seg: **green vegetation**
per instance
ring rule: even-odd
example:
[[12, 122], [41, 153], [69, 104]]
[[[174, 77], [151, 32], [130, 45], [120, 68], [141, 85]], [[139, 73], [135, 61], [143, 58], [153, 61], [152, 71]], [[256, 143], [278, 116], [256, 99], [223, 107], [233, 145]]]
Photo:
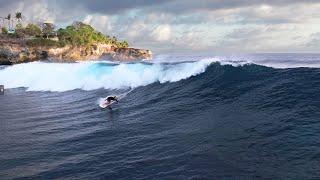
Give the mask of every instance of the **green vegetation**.
[[25, 29], [25, 34], [29, 36], [39, 37], [40, 36], [42, 32], [39, 26], [38, 26], [34, 24], [28, 24]]
[[[50, 23], [44, 23], [39, 26], [35, 24], [29, 24], [24, 28], [20, 22], [22, 18], [21, 12], [17, 12], [16, 17], [19, 21], [16, 26], [14, 34], [8, 35], [11, 37], [22, 38], [26, 38], [26, 44], [30, 46], [53, 46], [62, 47], [66, 45], [91, 47], [92, 45], [100, 43], [103, 44], [109, 44], [115, 47], [122, 48], [130, 47], [127, 41], [118, 41], [116, 37], [107, 36], [97, 31], [89, 25], [85, 24], [81, 22], [76, 22], [69, 26], [65, 28], [61, 28], [57, 31], [54, 30], [55, 26]], [[3, 26], [2, 31], [3, 34], [8, 34], [8, 30]]]
[[8, 26], [10, 30], [10, 24], [11, 18], [11, 14], [8, 14], [6, 18], [4, 18], [8, 20]]
[[20, 24], [22, 17], [22, 13], [20, 12], [16, 12], [15, 17], [18, 21]]
[[41, 27], [42, 31], [42, 34], [47, 38], [54, 36], [55, 36], [54, 27], [54, 25], [50, 23], [43, 23]]
[[55, 41], [50, 39], [42, 38], [42, 37], [40, 38], [28, 39], [26, 42], [27, 45], [32, 47], [36, 47], [40, 46], [45, 47], [63, 47], [66, 45], [61, 42], [57, 41]]
[[2, 27], [1, 31], [2, 29], [2, 34], [7, 34], [8, 32], [7, 28], [6, 27]]
[[125, 40], [121, 42], [118, 42], [118, 47], [122, 48], [126, 48], [130, 46], [129, 45], [127, 41]]
[[20, 37], [21, 38], [25, 37], [25, 30], [21, 24], [22, 23], [20, 23], [16, 25], [15, 34], [13, 34], [17, 36], [15, 37]]
[[110, 37], [104, 35], [100, 32], [95, 31], [90, 25], [85, 24], [81, 22], [75, 22], [73, 25], [69, 26], [68, 25], [65, 29], [61, 28], [60, 28], [57, 33], [60, 41], [66, 42], [64, 43], [78, 46], [89, 46], [93, 44], [100, 43], [110, 44], [116, 47], [128, 47], [129, 45], [126, 41], [120, 42], [114, 37], [110, 38]]

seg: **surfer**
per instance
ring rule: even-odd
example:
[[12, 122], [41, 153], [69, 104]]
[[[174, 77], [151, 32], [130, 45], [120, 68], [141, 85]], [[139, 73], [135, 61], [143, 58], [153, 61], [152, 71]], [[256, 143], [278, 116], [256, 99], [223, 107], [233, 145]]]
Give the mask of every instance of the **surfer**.
[[116, 99], [119, 99], [115, 96], [109, 96], [105, 99], [109, 105], [112, 101], [116, 101], [118, 104], [118, 100]]
[[117, 102], [118, 104], [118, 100], [117, 96], [107, 96], [109, 97], [105, 98], [105, 105], [111, 110], [112, 109], [111, 106], [112, 103]]
[[116, 102], [118, 103], [118, 97], [116, 96], [108, 96], [105, 98], [101, 99], [100, 104], [99, 102], [99, 106], [102, 108], [104, 108], [109, 107], [107, 108], [111, 109], [111, 105]]

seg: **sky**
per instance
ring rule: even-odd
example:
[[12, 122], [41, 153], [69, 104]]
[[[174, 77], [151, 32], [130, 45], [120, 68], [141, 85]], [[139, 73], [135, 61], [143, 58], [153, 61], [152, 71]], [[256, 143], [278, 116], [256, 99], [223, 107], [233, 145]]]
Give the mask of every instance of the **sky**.
[[275, 52], [318, 52], [320, 48], [320, 0], [5, 0], [0, 0], [0, 16], [3, 17], [10, 13], [21, 11], [23, 15], [23, 22], [38, 23], [44, 21], [53, 21], [57, 27], [63, 27], [75, 21], [81, 21], [91, 25], [98, 30], [108, 35], [117, 37], [122, 40], [127, 40], [132, 47], [149, 49], [156, 53], [191, 53], [195, 52], [222, 53], [252, 53]]

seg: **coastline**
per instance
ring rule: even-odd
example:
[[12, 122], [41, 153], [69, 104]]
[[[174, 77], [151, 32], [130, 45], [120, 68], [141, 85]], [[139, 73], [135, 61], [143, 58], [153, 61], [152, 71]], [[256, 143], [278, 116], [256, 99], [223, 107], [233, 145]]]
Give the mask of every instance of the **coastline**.
[[56, 29], [54, 24], [45, 22], [39, 25], [29, 23], [27, 26], [23, 26], [21, 23], [17, 24], [14, 30], [10, 31], [5, 27], [1, 28], [0, 41], [0, 65], [8, 65], [35, 61], [44, 60], [50, 60], [53, 62], [70, 62], [90, 60], [95, 60], [105, 56], [108, 60], [125, 61], [150, 60], [152, 59], [152, 52], [149, 50], [132, 48], [126, 40], [120, 41], [114, 36], [105, 35], [95, 29], [89, 25], [81, 22], [75, 22], [71, 25], [62, 28]]
[[149, 50], [126, 47], [119, 48], [108, 44], [99, 43], [88, 46], [79, 46], [67, 45], [63, 47], [52, 47], [38, 46], [34, 47], [26, 45], [25, 40], [12, 38], [6, 39], [0, 39], [0, 65], [9, 65], [30, 62], [44, 60], [49, 60], [53, 62], [71, 62], [91, 60], [95, 60], [105, 56], [108, 60], [125, 61], [150, 60], [152, 57], [152, 52]]

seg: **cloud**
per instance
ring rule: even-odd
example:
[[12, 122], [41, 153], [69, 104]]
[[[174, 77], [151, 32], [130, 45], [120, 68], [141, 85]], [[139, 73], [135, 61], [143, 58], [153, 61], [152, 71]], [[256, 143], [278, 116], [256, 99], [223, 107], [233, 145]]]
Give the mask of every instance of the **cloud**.
[[87, 11], [87, 12], [92, 13], [113, 14], [119, 13], [132, 9], [147, 7], [152, 6], [157, 6], [171, 1], [169, 0], [157, 0], [153, 1], [147, 0], [121, 0], [116, 1], [112, 0], [89, 0], [91, 1], [85, 0], [55, 0], [57, 1], [60, 8], [73, 8], [76, 6], [81, 7]]
[[243, 8], [262, 5], [262, 4], [272, 6], [282, 7], [289, 6], [297, 4], [308, 4], [319, 3], [319, 1], [317, 0], [227, 0], [229, 1], [221, 0], [196, 0], [198, 1], [190, 0], [186, 0], [182, 1], [176, 0], [174, 0], [169, 2], [153, 8], [156, 10], [163, 12], [167, 12], [175, 14], [179, 14], [189, 12], [187, 13], [198, 11], [202, 11], [207, 10], [207, 11], [227, 9], [232, 9]]
[[123, 0], [119, 1], [107, 0], [93, 0], [89, 1], [81, 0], [14, 0], [10, 1], [0, 0], [0, 17], [20, 10], [24, 16], [24, 22], [31, 22], [35, 23], [47, 20], [54, 20], [58, 27], [70, 24], [74, 21], [82, 21], [91, 25], [101, 32], [111, 36], [116, 36], [121, 40], [127, 39], [132, 46], [150, 49], [156, 52], [187, 51], [259, 52], [272, 51], [299, 51], [318, 50], [320, 37], [316, 34], [320, 31], [320, 15], [319, 11], [320, 5], [319, 0], [227, 0], [183, 0]]
[[161, 25], [157, 27], [152, 31], [151, 36], [157, 41], [166, 41], [170, 39], [171, 37], [171, 30], [170, 26], [166, 24], [167, 25]]
[[308, 36], [298, 33], [305, 28], [301, 25], [290, 25], [274, 24], [272, 25], [257, 25], [248, 27], [240, 28], [234, 30], [223, 38], [218, 44], [216, 48], [219, 49], [226, 49], [224, 47], [228, 47], [227, 49], [236, 52], [288, 52], [292, 51], [294, 52], [307, 50], [304, 47], [305, 41]]
[[317, 33], [314, 33], [310, 35], [310, 39], [306, 44], [307, 47], [309, 47], [313, 49], [314, 48], [318, 50], [320, 49], [320, 32], [315, 32]]
[[92, 25], [95, 28], [101, 30], [99, 31], [107, 32], [111, 32], [113, 28], [113, 26], [110, 17], [106, 15], [88, 15], [84, 18], [83, 23], [84, 23]]
[[10, 13], [14, 20], [15, 13], [18, 12], [22, 12], [24, 22], [31, 22], [36, 23], [46, 21], [50, 21], [55, 22], [55, 18], [56, 16], [51, 12], [49, 6], [48, 8], [48, 4], [44, 3], [41, 1], [37, 0], [21, 1], [22, 0], [5, 1], [1, 0], [0, 3], [0, 16], [3, 17], [7, 16]]

